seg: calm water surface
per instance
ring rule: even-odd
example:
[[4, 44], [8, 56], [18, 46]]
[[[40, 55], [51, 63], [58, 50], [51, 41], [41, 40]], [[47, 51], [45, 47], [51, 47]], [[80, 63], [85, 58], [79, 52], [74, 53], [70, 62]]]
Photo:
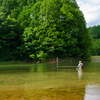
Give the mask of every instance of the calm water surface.
[[79, 64], [77, 63], [69, 63], [63, 62], [58, 64], [54, 63], [36, 64], [28, 64], [20, 65], [22, 64], [12, 65], [0, 65], [0, 100], [100, 100], [100, 62], [84, 62], [84, 67], [81, 71], [81, 69], [77, 69], [76, 66]]

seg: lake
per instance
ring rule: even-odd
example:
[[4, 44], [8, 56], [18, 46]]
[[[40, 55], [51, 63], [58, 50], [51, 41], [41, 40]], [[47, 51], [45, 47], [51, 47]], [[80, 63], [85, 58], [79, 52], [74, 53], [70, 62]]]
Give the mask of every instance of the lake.
[[64, 61], [64, 62], [58, 64], [58, 67], [56, 63], [52, 63], [36, 64], [19, 64], [13, 65], [15, 64], [9, 65], [0, 65], [0, 100], [100, 100], [100, 62], [84, 62], [84, 68], [81, 70], [80, 70], [75, 67], [79, 64], [77, 63], [69, 63]]

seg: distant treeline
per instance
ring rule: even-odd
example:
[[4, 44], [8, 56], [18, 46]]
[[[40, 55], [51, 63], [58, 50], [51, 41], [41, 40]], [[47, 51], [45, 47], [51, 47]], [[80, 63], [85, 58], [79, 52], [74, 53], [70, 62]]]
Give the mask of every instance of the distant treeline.
[[93, 39], [93, 45], [91, 49], [92, 56], [93, 55], [100, 55], [100, 25], [96, 25], [98, 26], [89, 27], [88, 30]]
[[92, 39], [86, 27], [86, 21], [85, 21], [83, 13], [80, 11], [76, 1], [74, 0], [0, 0], [0, 61], [24, 60], [28, 60], [31, 59], [36, 61], [41, 60], [39, 61], [45, 60], [49, 58], [60, 57], [60, 58], [67, 57], [78, 57], [82, 58], [86, 60], [89, 60], [91, 53]]

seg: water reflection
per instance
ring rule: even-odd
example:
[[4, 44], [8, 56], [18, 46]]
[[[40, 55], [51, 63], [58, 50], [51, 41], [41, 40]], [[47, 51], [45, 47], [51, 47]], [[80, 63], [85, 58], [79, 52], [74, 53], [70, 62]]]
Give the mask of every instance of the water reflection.
[[[50, 63], [46, 63], [44, 64], [26, 64], [20, 65], [22, 64], [16, 65], [0, 65], [0, 100], [40, 100], [38, 99], [45, 100], [68, 100], [100, 100], [100, 74], [100, 67], [93, 64], [84, 64], [85, 65], [84, 70], [84, 76], [81, 74], [83, 74], [82, 69], [77, 69], [76, 71], [76, 67], [65, 67], [68, 66], [75, 66], [78, 64], [72, 63], [58, 63], [60, 67], [57, 68], [58, 65], [55, 62], [54, 64]], [[90, 82], [99, 84], [99, 85], [87, 85], [86, 87], [87, 81]], [[78, 77], [81, 81], [77, 81], [77, 79]], [[99, 64], [100, 66], [100, 63]], [[18, 73], [15, 73], [16, 72]], [[10, 73], [12, 74], [9, 74]], [[91, 78], [88, 78], [89, 77]], [[82, 80], [81, 79], [82, 77]]]
[[45, 64], [39, 64], [37, 65], [36, 63], [35, 65], [31, 65], [29, 68], [30, 72], [42, 72], [55, 71], [56, 67], [55, 69], [55, 64], [49, 64], [51, 65]]
[[85, 96], [84, 100], [100, 100], [100, 86], [98, 85], [87, 85], [85, 91]]
[[80, 68], [78, 69], [78, 73], [79, 81], [80, 81], [83, 73], [82, 68]]
[[55, 71], [55, 64], [25, 64], [27, 65], [23, 64], [21, 65], [20, 63], [19, 65], [17, 64], [15, 65], [0, 65], [0, 73], [13, 73], [26, 72], [42, 72]]

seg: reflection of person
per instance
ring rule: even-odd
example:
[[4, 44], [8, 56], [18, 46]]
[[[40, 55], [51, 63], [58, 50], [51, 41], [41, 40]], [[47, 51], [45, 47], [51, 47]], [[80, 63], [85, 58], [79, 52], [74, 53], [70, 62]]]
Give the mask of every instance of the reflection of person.
[[82, 68], [83, 64], [80, 60], [79, 62], [78, 67], [79, 68], [78, 71], [79, 80], [81, 80], [82, 72]]
[[81, 80], [82, 74], [83, 73], [81, 68], [79, 68], [78, 71], [79, 82]]
[[82, 68], [83, 64], [81, 61], [79, 61], [78, 68]]

